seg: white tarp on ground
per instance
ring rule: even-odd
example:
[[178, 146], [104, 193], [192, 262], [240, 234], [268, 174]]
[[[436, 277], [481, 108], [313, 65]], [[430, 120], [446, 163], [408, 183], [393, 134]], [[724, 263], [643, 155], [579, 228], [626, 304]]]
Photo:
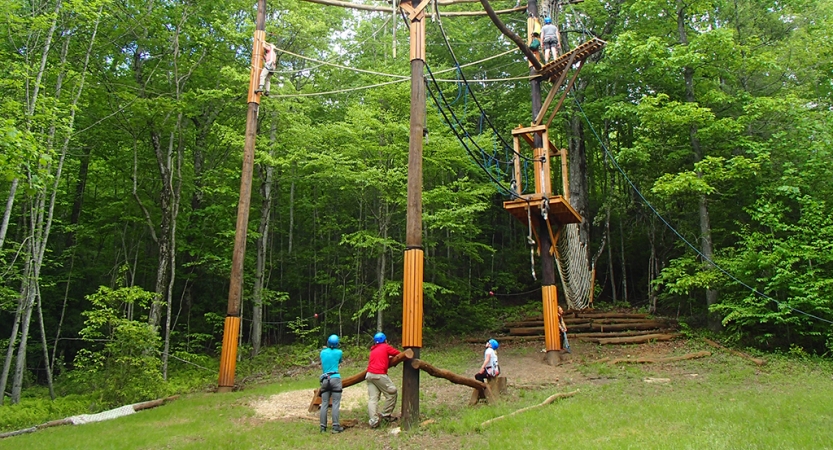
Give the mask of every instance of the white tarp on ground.
[[128, 405], [96, 414], [86, 414], [74, 416], [68, 418], [72, 423], [74, 425], [97, 422], [108, 420], [133, 414], [135, 414], [134, 405]]

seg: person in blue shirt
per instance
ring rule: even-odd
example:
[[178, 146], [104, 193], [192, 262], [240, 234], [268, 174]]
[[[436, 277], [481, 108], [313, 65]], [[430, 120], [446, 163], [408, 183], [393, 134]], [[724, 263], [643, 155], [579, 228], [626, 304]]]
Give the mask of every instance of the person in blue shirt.
[[326, 432], [327, 428], [327, 413], [330, 400], [332, 398], [332, 433], [341, 433], [343, 429], [339, 422], [339, 411], [342, 394], [342, 381], [339, 372], [339, 366], [342, 361], [343, 352], [338, 348], [340, 344], [338, 335], [332, 334], [327, 341], [327, 347], [322, 350], [320, 354], [320, 358], [322, 366], [322, 374], [320, 377], [320, 387], [319, 392], [322, 398], [320, 414], [320, 432]]

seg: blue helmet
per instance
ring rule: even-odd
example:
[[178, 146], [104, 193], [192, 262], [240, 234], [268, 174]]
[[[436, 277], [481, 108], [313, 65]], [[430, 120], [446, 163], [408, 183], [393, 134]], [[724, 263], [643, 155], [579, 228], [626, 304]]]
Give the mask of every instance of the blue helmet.
[[498, 341], [494, 339], [490, 339], [487, 343], [489, 344], [492, 349], [498, 349], [499, 345]]
[[552, 19], [550, 17], [546, 17], [544, 20], [545, 25], [546, 24], [550, 24], [552, 23]]
[[380, 344], [378, 343], [382, 343], [386, 341], [386, 336], [385, 334], [381, 332], [377, 332], [374, 336], [373, 338], [375, 343]]
[[337, 335], [333, 334], [332, 336], [331, 334], [327, 340], [327, 346], [330, 348], [335, 348], [339, 347], [340, 343], [339, 337]]

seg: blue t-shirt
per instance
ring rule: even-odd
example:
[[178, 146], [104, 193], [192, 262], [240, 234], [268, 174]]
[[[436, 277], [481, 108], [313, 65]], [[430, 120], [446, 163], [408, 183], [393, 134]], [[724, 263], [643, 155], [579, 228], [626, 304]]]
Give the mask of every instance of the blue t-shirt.
[[331, 378], [341, 378], [339, 372], [339, 365], [342, 361], [342, 350], [338, 349], [325, 348], [321, 351], [320, 356], [322, 367], [322, 373], [335, 372], [335, 374], [331, 375]]

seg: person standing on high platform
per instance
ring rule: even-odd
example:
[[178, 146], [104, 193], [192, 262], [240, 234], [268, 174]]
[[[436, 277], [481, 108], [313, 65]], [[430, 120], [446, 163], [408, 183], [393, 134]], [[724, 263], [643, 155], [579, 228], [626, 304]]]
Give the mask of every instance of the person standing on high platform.
[[558, 28], [552, 23], [552, 19], [547, 16], [544, 20], [545, 25], [542, 27], [541, 34], [544, 50], [544, 59], [545, 63], [549, 62], [552, 60], [557, 59], [558, 55], [558, 51], [559, 35]]

